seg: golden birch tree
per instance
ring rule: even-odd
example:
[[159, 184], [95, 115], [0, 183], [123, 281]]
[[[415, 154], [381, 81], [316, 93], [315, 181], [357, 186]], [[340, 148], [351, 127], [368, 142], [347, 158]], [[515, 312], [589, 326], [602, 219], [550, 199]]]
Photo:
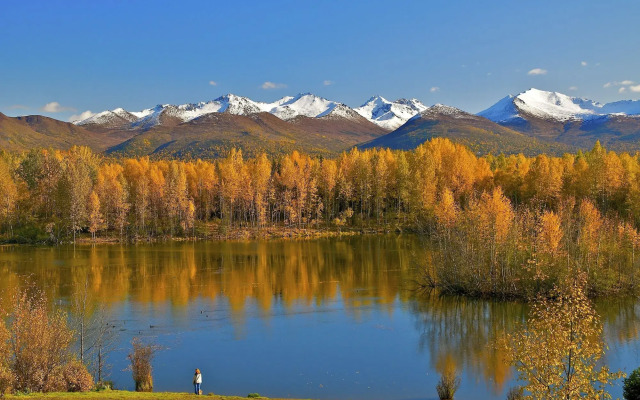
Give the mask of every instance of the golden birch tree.
[[570, 281], [558, 286], [547, 297], [539, 297], [532, 307], [526, 326], [521, 331], [506, 335], [501, 345], [507, 350], [507, 361], [514, 365], [519, 374], [519, 379], [524, 382], [525, 398], [539, 400], [608, 399], [612, 398], [604, 388], [624, 375], [619, 372], [613, 372], [599, 362], [605, 354], [606, 346], [602, 337], [602, 325], [599, 317], [586, 295], [586, 275], [581, 273]]

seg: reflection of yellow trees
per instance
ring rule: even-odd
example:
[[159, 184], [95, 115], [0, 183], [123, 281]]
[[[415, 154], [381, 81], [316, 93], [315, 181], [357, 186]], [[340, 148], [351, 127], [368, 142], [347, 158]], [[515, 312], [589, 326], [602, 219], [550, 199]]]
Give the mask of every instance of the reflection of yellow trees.
[[640, 335], [640, 310], [637, 306], [637, 298], [617, 298], [612, 300], [603, 300], [596, 302], [595, 307], [602, 320], [604, 327], [604, 335], [606, 342], [611, 344], [618, 343], [625, 343], [637, 339]]
[[525, 306], [521, 304], [489, 301], [482, 301], [457, 297], [440, 296], [432, 292], [424, 301], [414, 302], [418, 328], [422, 331], [419, 345], [428, 349], [431, 366], [442, 374], [452, 368], [468, 370], [475, 376], [486, 381], [496, 394], [501, 392], [511, 376], [511, 369], [504, 361], [504, 353], [490, 345], [507, 332], [512, 332], [517, 325], [525, 319]]
[[212, 299], [223, 298], [228, 301], [232, 314], [242, 315], [248, 302], [255, 302], [266, 313], [278, 302], [289, 308], [297, 304], [307, 305], [320, 304], [340, 297], [350, 309], [361, 306], [364, 300], [390, 306], [399, 297], [404, 284], [411, 281], [410, 257], [405, 254], [417, 246], [415, 237], [381, 236], [341, 239], [329, 239], [309, 241], [266, 241], [203, 243], [177, 243], [124, 246], [119, 245], [83, 246], [48, 248], [0, 247], [0, 289], [7, 291], [18, 286], [23, 275], [30, 275], [29, 280], [46, 290], [50, 298], [66, 298], [88, 278], [92, 297], [101, 302], [112, 303], [128, 299], [142, 303], [168, 302], [176, 306], [184, 306], [197, 297]]

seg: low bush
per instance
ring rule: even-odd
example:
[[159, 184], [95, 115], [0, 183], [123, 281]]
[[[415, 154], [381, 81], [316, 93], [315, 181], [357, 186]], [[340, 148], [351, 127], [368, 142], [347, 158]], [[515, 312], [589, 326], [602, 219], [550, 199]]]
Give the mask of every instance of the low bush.
[[158, 349], [158, 346], [143, 343], [139, 338], [134, 338], [132, 341], [132, 351], [128, 356], [131, 363], [130, 369], [131, 369], [137, 392], [151, 392], [153, 388], [152, 367], [151, 363]]
[[73, 360], [66, 365], [62, 370], [62, 373], [65, 385], [65, 390], [69, 392], [82, 392], [91, 390], [94, 386], [93, 378], [83, 363], [77, 360]]
[[51, 310], [43, 293], [35, 288], [30, 288], [16, 294], [13, 299], [13, 308], [9, 316], [10, 325], [6, 326], [0, 321], [0, 352], [3, 360], [0, 364], [0, 390], [19, 392], [84, 391], [90, 390], [93, 386], [93, 379], [84, 364], [74, 358], [71, 348], [74, 333], [67, 325], [67, 315], [59, 310]]

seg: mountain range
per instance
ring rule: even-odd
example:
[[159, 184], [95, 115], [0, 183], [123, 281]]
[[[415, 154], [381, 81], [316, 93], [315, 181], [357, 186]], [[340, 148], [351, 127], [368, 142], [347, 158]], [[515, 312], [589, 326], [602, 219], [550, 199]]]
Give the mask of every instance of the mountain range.
[[143, 128], [147, 129], [159, 125], [173, 125], [194, 120], [205, 115], [216, 113], [225, 113], [245, 116], [264, 112], [272, 114], [284, 121], [288, 121], [300, 116], [316, 118], [329, 117], [357, 120], [359, 115], [386, 130], [391, 131], [399, 127], [416, 114], [428, 108], [417, 99], [401, 99], [391, 102], [380, 96], [373, 97], [360, 107], [353, 109], [344, 104], [319, 97], [309, 93], [303, 93], [293, 97], [287, 96], [272, 103], [258, 102], [245, 97], [229, 94], [220, 97], [212, 101], [179, 105], [164, 104], [139, 111], [128, 111], [121, 108], [101, 112], [83, 120], [73, 121], [75, 125], [103, 128]]
[[330, 156], [353, 147], [388, 147], [394, 149], [410, 149], [433, 137], [446, 137], [467, 145], [479, 154], [500, 152], [534, 154], [542, 152], [557, 154], [582, 148], [589, 148], [598, 140], [611, 149], [631, 151], [640, 150], [640, 101], [627, 100], [604, 104], [591, 100], [567, 96], [560, 93], [530, 89], [519, 94], [506, 96], [490, 107], [475, 115], [453, 107], [439, 104], [428, 107], [416, 99], [391, 101], [376, 95], [357, 108], [307, 93], [284, 97], [271, 103], [254, 101], [246, 97], [228, 94], [211, 101], [178, 105], [164, 104], [139, 111], [131, 111], [121, 108], [100, 112], [88, 118], [70, 123], [41, 116], [9, 117], [0, 114], [0, 148], [17, 151], [38, 147], [66, 148], [75, 144], [86, 145], [106, 154], [136, 156], [216, 157], [235, 147], [242, 148], [246, 153], [253, 154], [263, 151], [274, 154], [300, 150], [314, 154]]

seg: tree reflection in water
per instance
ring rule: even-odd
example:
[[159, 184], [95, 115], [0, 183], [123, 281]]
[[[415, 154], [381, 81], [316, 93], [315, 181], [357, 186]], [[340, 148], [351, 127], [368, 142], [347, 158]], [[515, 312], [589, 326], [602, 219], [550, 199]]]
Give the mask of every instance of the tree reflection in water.
[[20, 277], [28, 275], [28, 280], [45, 289], [50, 298], [66, 299], [88, 276], [93, 299], [106, 303], [117, 303], [127, 300], [141, 303], [168, 302], [179, 309], [198, 297], [215, 301], [225, 297], [235, 314], [242, 315], [248, 300], [255, 300], [267, 315], [276, 300], [289, 307], [295, 303], [309, 305], [318, 304], [341, 297], [348, 307], [355, 310], [360, 306], [372, 303], [390, 309], [397, 298], [407, 300], [403, 285], [411, 280], [410, 258], [418, 243], [414, 236], [385, 235], [314, 240], [291, 240], [173, 243], [126, 245], [114, 245], [41, 247], [0, 246], [0, 290], [4, 292], [12, 290], [20, 285]]
[[503, 362], [503, 354], [492, 345], [504, 332], [510, 332], [526, 320], [526, 307], [523, 303], [504, 302], [470, 299], [462, 297], [443, 296], [433, 291], [419, 297], [419, 300], [412, 303], [416, 319], [416, 327], [421, 333], [419, 346], [430, 354], [430, 367], [441, 373], [453, 367], [465, 371], [476, 379], [482, 379], [495, 394], [501, 393], [512, 374], [511, 368]]

